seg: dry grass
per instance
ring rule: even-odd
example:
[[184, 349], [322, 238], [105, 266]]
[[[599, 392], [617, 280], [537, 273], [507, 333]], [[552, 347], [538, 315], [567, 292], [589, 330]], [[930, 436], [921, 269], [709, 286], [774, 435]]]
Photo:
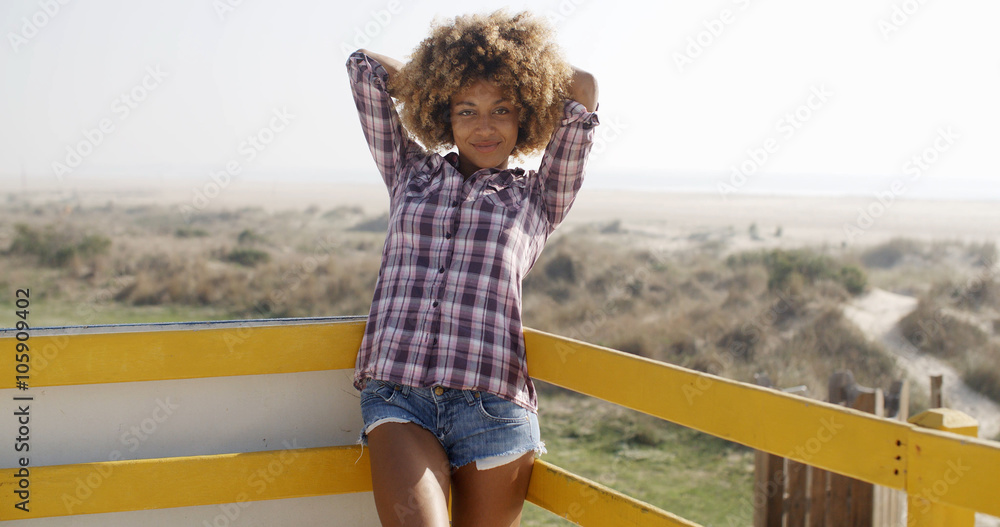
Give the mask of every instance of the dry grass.
[[[853, 369], [860, 383], [887, 388], [896, 373], [881, 348], [868, 342], [840, 313], [839, 306], [863, 289], [870, 272], [878, 282], [895, 273], [903, 283], [928, 297], [906, 323], [911, 325], [934, 315], [933, 307], [945, 302], [952, 311], [948, 333], [931, 334], [927, 349], [967, 365], [970, 382], [985, 392], [997, 391], [998, 368], [979, 358], [990, 339], [962, 313], [1000, 320], [997, 282], [984, 279], [975, 287], [938, 280], [931, 286], [920, 286], [931, 277], [940, 279], [949, 263], [959, 262], [971, 269], [979, 262], [994, 262], [996, 249], [992, 244], [922, 243], [898, 238], [857, 255], [833, 256], [822, 249], [777, 250], [736, 253], [724, 260], [711, 246], [682, 252], [656, 251], [649, 236], [638, 244], [635, 235], [618, 222], [559, 231], [524, 282], [524, 321], [529, 326], [739, 380], [752, 381], [756, 373], [766, 373], [780, 386], [807, 384], [812, 396], [824, 398], [827, 375], [840, 368]], [[41, 297], [68, 304], [105, 303], [109, 316], [148, 312], [153, 320], [165, 307], [223, 318], [247, 318], [360, 314], [367, 313], [378, 268], [386, 217], [365, 215], [358, 207], [271, 213], [252, 207], [196, 215], [188, 222], [175, 208], [159, 206], [107, 207], [32, 207], [9, 211], [27, 225], [0, 224], [0, 245], [9, 283], [33, 283]], [[96, 235], [108, 237], [111, 245], [96, 253], [81, 252], [60, 269], [35, 266], [35, 254], [17, 248], [25, 233], [56, 233], [63, 225], [73, 225], [72, 243]]]
[[752, 381], [755, 373], [767, 373], [782, 386], [806, 384], [815, 396], [823, 397], [828, 374], [845, 367], [856, 370], [859, 382], [887, 388], [896, 373], [884, 350], [868, 341], [841, 316], [838, 305], [852, 296], [840, 279], [842, 269], [853, 265], [809, 251], [736, 254], [725, 263], [706, 255], [653, 253], [618, 242], [618, 232], [581, 229], [580, 233], [566, 233], [544, 253], [525, 283], [524, 321], [533, 327], [604, 345], [638, 355], [744, 381]]
[[916, 309], [900, 321], [900, 327], [906, 340], [922, 351], [941, 357], [958, 368], [967, 384], [975, 390], [995, 400], [1000, 402], [1000, 341], [995, 317], [1000, 310], [999, 290], [992, 268], [978, 271], [974, 276], [961, 284], [949, 279], [933, 284], [927, 293], [921, 297]]
[[[823, 249], [737, 253], [726, 261], [723, 249], [731, 231], [705, 241], [697, 251], [657, 251], [654, 237], [640, 238], [619, 223], [559, 230], [524, 283], [523, 318], [528, 326], [751, 383], [757, 373], [767, 373], [777, 387], [807, 385], [807, 396], [825, 399], [828, 375], [839, 369], [851, 369], [860, 384], [886, 389], [899, 374], [880, 345], [870, 343], [841, 313], [841, 305], [868, 284], [922, 296], [919, 309], [902, 323], [911, 337], [924, 330], [923, 349], [957, 363], [971, 387], [1000, 400], [1000, 307], [992, 269], [996, 250], [991, 244], [917, 243], [898, 239], [864, 253], [832, 256]], [[8, 250], [0, 256], [0, 283], [8, 288], [31, 286], [34, 324], [44, 325], [178, 320], [363, 314], [368, 312], [384, 236], [385, 216], [367, 216], [357, 207], [270, 213], [256, 207], [197, 215], [189, 223], [172, 207], [15, 206], [0, 212], [0, 251], [11, 248], [19, 232], [8, 219], [15, 217], [38, 233], [72, 224], [75, 240], [98, 234], [112, 241], [105, 251], [73, 257], [62, 267], [39, 266], [35, 253]], [[555, 462], [707, 524], [722, 524], [747, 515], [752, 455], [743, 448], [584, 398], [569, 398], [561, 390], [540, 383], [545, 417], [541, 422]], [[927, 405], [923, 391], [915, 390], [910, 409]], [[939, 331], [927, 331], [938, 318], [945, 321]], [[955, 276], [980, 277], [980, 281], [956, 280]], [[527, 518], [546, 517], [539, 511], [529, 511]]]

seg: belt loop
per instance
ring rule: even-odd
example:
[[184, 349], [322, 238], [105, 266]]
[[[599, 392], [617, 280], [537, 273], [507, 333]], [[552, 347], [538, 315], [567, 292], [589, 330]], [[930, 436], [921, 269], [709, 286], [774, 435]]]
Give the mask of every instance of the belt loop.
[[473, 390], [463, 390], [463, 394], [469, 406], [472, 406], [476, 404], [478, 397], [478, 392]]
[[400, 392], [401, 390], [401, 394], [404, 398], [408, 398], [410, 392], [410, 388], [412, 388], [408, 385], [405, 385], [397, 384], [397, 387], [401, 387]]

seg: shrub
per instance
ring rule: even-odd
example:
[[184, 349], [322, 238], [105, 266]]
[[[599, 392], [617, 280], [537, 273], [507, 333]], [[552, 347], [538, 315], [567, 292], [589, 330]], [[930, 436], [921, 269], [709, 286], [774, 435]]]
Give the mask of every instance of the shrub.
[[998, 255], [997, 249], [994, 242], [972, 243], [967, 250], [967, 255], [972, 258], [975, 264], [982, 267], [991, 267], [997, 263]]
[[252, 245], [264, 241], [264, 238], [260, 235], [249, 229], [245, 229], [237, 236], [237, 243], [240, 245]]
[[867, 276], [861, 269], [853, 265], [846, 265], [840, 269], [839, 276], [837, 281], [842, 284], [847, 291], [853, 295], [861, 294], [865, 290], [867, 283]]
[[741, 361], [748, 362], [753, 361], [756, 349], [759, 339], [755, 327], [750, 331], [746, 331], [741, 327], [736, 327], [725, 333], [716, 343], [716, 346], [728, 352], [729, 356]]
[[270, 256], [267, 252], [257, 249], [241, 247], [233, 249], [225, 255], [224, 260], [248, 267], [253, 267], [261, 263], [265, 263], [270, 261]]
[[[812, 322], [801, 326], [779, 355], [798, 361], [804, 360], [822, 378], [839, 369], [852, 369], [858, 376], [859, 382], [870, 385], [886, 384], [895, 374], [895, 362], [879, 345], [870, 341], [851, 323], [845, 319], [839, 308], [829, 307], [820, 312]], [[825, 371], [816, 371], [819, 365]]]
[[377, 217], [361, 221], [350, 228], [349, 230], [355, 232], [387, 233], [390, 219], [388, 212]]
[[945, 313], [943, 309], [927, 298], [923, 298], [919, 301], [916, 309], [898, 322], [905, 340], [922, 351], [946, 358], [960, 358], [970, 351], [980, 349], [987, 344], [988, 336], [978, 327]]
[[111, 240], [104, 236], [96, 234], [82, 234], [71, 229], [61, 228], [57, 229], [55, 225], [50, 225], [40, 230], [25, 224], [16, 224], [13, 240], [7, 251], [8, 254], [16, 254], [36, 257], [39, 264], [51, 267], [64, 267], [78, 259], [90, 259], [107, 253], [111, 245]]
[[754, 264], [763, 264], [768, 274], [768, 289], [772, 291], [793, 289], [798, 284], [812, 284], [821, 279], [830, 279], [842, 285], [853, 294], [861, 294], [867, 283], [867, 276], [863, 270], [853, 265], [838, 265], [833, 258], [807, 250], [776, 250], [744, 253], [728, 256], [726, 264], [732, 268], [743, 267]]
[[1000, 372], [993, 368], [976, 368], [967, 370], [963, 374], [963, 381], [972, 389], [990, 398], [995, 401], [1000, 402]]
[[871, 268], [879, 268], [886, 269], [891, 268], [898, 264], [908, 254], [921, 254], [920, 249], [915, 241], [903, 238], [895, 238], [886, 242], [870, 248], [862, 253], [861, 260], [864, 265]]
[[576, 270], [574, 262], [571, 256], [561, 251], [545, 265], [545, 273], [548, 278], [554, 281], [563, 281], [572, 283], [576, 281]]
[[178, 238], [206, 237], [208, 236], [208, 232], [204, 229], [200, 228], [180, 227], [175, 230], [174, 236]]

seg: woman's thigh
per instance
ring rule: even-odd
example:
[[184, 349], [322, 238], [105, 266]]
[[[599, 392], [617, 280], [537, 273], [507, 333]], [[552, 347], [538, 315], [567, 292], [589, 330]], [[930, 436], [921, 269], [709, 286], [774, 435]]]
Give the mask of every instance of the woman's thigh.
[[452, 514], [454, 527], [519, 527], [524, 500], [526, 496], [534, 459], [534, 452], [529, 451], [513, 461], [503, 465], [485, 470], [479, 470], [475, 463], [470, 463], [456, 470], [452, 475]]
[[372, 429], [368, 434], [374, 496], [380, 520], [383, 526], [419, 526], [448, 527], [448, 500], [451, 481], [451, 466], [439, 441], [427, 430], [414, 423], [386, 422]]

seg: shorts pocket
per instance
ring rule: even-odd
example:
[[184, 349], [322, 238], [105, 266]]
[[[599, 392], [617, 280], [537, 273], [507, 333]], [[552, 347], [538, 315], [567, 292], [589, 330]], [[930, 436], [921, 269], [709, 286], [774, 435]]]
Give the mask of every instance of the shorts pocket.
[[362, 404], [368, 401], [376, 401], [391, 402], [399, 392], [398, 385], [384, 381], [370, 380], [362, 391], [360, 396]]
[[483, 392], [478, 392], [477, 403], [478, 409], [483, 416], [491, 421], [512, 423], [517, 422], [523, 422], [528, 420], [528, 410], [514, 403], [500, 397], [494, 394]]

